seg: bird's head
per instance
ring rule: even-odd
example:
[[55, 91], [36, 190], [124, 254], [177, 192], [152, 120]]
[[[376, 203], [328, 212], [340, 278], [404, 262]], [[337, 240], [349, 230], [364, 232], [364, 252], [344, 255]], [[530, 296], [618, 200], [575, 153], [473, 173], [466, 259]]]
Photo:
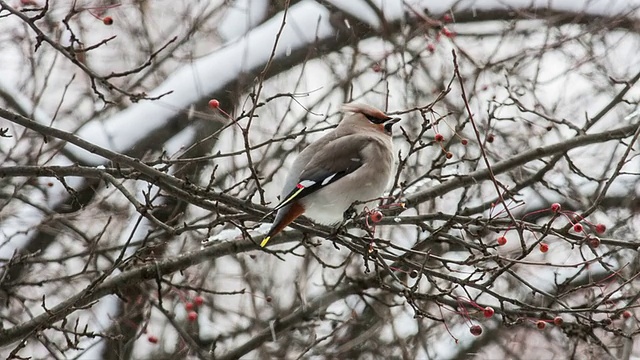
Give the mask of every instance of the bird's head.
[[398, 118], [390, 117], [380, 110], [372, 106], [358, 103], [349, 103], [342, 106], [342, 111], [352, 113], [346, 116], [339, 125], [341, 127], [360, 128], [384, 133], [390, 136], [392, 133], [392, 126], [402, 119]]

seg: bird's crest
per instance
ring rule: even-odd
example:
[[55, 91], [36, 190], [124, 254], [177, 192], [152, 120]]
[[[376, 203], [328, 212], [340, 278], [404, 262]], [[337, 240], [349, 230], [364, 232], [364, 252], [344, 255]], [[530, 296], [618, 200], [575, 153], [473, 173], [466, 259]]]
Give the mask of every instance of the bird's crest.
[[361, 113], [370, 119], [377, 119], [381, 122], [390, 119], [390, 117], [380, 110], [372, 106], [364, 104], [358, 103], [347, 103], [342, 105], [342, 111], [345, 112]]

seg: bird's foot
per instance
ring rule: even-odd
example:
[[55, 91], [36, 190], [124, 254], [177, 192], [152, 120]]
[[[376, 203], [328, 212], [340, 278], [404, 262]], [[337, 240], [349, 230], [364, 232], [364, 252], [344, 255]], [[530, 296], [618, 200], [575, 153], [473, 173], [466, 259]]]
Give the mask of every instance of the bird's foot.
[[356, 210], [355, 210], [353, 206], [350, 206], [343, 214], [343, 220], [341, 224], [342, 225], [346, 224], [348, 221], [354, 219], [358, 214]]

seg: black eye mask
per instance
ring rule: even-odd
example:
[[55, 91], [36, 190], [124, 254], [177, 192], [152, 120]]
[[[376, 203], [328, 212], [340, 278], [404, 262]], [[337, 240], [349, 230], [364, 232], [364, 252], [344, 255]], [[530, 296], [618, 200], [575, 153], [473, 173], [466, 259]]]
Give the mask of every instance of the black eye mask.
[[375, 124], [381, 124], [387, 121], [393, 119], [390, 117], [379, 118], [371, 115], [365, 114], [363, 114], [369, 121]]

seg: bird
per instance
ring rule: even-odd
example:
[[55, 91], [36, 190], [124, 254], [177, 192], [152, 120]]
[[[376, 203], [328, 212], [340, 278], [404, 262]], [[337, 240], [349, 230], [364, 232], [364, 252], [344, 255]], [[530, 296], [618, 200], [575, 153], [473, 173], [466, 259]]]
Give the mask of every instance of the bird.
[[[287, 176], [281, 195], [281, 201], [267, 216], [276, 211], [275, 221], [259, 246], [264, 247], [272, 237], [276, 235], [302, 214], [319, 224], [332, 226], [343, 221], [343, 215], [354, 203], [374, 200], [382, 195], [390, 181], [395, 161], [392, 140], [392, 126], [402, 119], [395, 117], [391, 117], [375, 107], [359, 103], [348, 103], [341, 106], [345, 115], [336, 128], [302, 150], [295, 160]], [[358, 212], [364, 208], [364, 204], [359, 204], [353, 207]]]

